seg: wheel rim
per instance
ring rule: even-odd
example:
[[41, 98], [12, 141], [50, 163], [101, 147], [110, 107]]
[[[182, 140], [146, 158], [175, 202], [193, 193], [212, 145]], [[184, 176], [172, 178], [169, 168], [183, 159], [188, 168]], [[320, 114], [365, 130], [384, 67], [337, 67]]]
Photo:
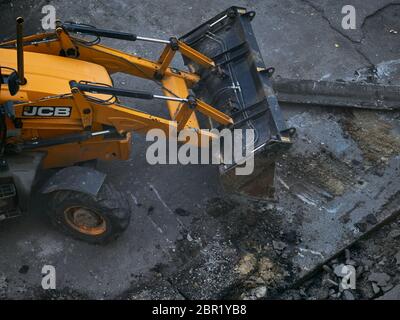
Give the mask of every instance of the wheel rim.
[[102, 234], [106, 231], [106, 222], [104, 218], [96, 212], [90, 209], [83, 207], [68, 207], [64, 212], [65, 219], [68, 224], [73, 228], [81, 233], [88, 235], [94, 236]]

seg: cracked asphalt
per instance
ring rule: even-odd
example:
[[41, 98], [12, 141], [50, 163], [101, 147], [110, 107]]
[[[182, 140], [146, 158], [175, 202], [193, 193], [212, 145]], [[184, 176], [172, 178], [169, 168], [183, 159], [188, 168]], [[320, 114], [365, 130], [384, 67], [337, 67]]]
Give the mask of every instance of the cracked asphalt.
[[[206, 219], [210, 200], [226, 197], [219, 183], [218, 168], [207, 166], [150, 166], [145, 159], [146, 142], [142, 136], [134, 135], [133, 150], [130, 160], [125, 162], [101, 163], [99, 169], [108, 174], [108, 179], [129, 197], [132, 207], [132, 223], [123, 236], [107, 246], [92, 246], [63, 236], [53, 229], [43, 214], [40, 198], [36, 197], [30, 213], [24, 218], [0, 224], [0, 280], [7, 284], [1, 290], [5, 298], [47, 298], [49, 293], [41, 289], [41, 268], [46, 264], [55, 265], [57, 272], [57, 297], [107, 299], [127, 297], [127, 292], [136, 292], [131, 298], [158, 298], [207, 297], [207, 293], [200, 295], [189, 295], [181, 285], [161, 277], [156, 280], [167, 291], [156, 296], [150, 287], [142, 286], [142, 280], [160, 275], [160, 264], [172, 270], [186, 270], [187, 261], [175, 258], [179, 253], [179, 242], [189, 238], [199, 218]], [[399, 30], [400, 1], [352, 0], [357, 12], [357, 30], [345, 30], [341, 28], [341, 8], [348, 2], [343, 0], [266, 0], [244, 1], [240, 0], [233, 3], [255, 11], [257, 15], [252, 24], [266, 65], [276, 67], [276, 73], [285, 77], [332, 80], [353, 78], [355, 70], [375, 65], [382, 62], [399, 60], [399, 36], [390, 32], [393, 28]], [[99, 27], [136, 33], [140, 35], [161, 38], [183, 34], [231, 5], [231, 1], [197, 1], [179, 0], [130, 1], [126, 0], [98, 1], [90, 0], [70, 6], [67, 1], [0, 1], [0, 10], [5, 13], [0, 23], [1, 37], [8, 39], [13, 37], [13, 19], [22, 13], [26, 19], [27, 32], [40, 32], [41, 7], [46, 4], [55, 5], [59, 19], [89, 23]], [[160, 47], [143, 43], [126, 43], [108, 40], [107, 44], [132, 53], [154, 58], [159, 54]], [[128, 88], [157, 90], [150, 83], [117, 74], [116, 85]], [[153, 113], [165, 114], [165, 108], [161, 103], [140, 103], [140, 108], [151, 108]], [[298, 113], [305, 110], [284, 108], [285, 116], [291, 122]], [[209, 230], [202, 230], [206, 234], [212, 232], [214, 226], [220, 222], [209, 219]], [[324, 134], [324, 128], [321, 124], [315, 131], [316, 136]], [[175, 66], [182, 67], [182, 62], [178, 59]], [[138, 103], [127, 99], [125, 103]]]

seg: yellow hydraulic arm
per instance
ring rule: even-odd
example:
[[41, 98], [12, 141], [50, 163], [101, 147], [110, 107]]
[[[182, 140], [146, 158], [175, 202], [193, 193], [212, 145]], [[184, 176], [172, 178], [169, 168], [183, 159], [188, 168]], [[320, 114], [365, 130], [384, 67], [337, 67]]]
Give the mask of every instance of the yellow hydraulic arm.
[[[203, 67], [214, 68], [215, 64], [212, 60], [175, 38], [164, 40], [141, 37], [130, 34], [99, 29], [84, 25], [59, 23], [54, 33], [45, 33], [23, 38], [23, 48], [26, 53], [27, 70], [32, 65], [36, 65], [43, 55], [49, 56], [66, 57], [56, 63], [71, 63], [70, 61], [83, 61], [105, 68], [110, 75], [119, 72], [155, 81], [160, 85], [164, 95], [159, 95], [131, 90], [114, 88], [110, 83], [93, 83], [90, 79], [70, 78], [68, 92], [58, 88], [41, 97], [39, 92], [46, 92], [41, 86], [52, 86], [48, 83], [38, 84], [39, 78], [33, 75], [26, 74], [26, 83], [18, 82], [19, 86], [26, 89], [26, 97], [35, 96], [34, 100], [0, 96], [0, 102], [11, 99], [18, 100], [14, 105], [14, 118], [19, 120], [19, 124], [14, 121], [10, 126], [23, 128], [21, 137], [25, 142], [40, 141], [44, 139], [51, 139], [81, 132], [89, 133], [87, 141], [78, 141], [79, 147], [72, 149], [73, 141], [67, 146], [49, 145], [43, 148], [49, 153], [47, 167], [66, 165], [57, 155], [69, 148], [78, 153], [84, 150], [92, 150], [84, 156], [74, 155], [77, 160], [86, 160], [90, 158], [103, 158], [104, 149], [90, 149], [90, 144], [96, 141], [96, 147], [101, 143], [111, 145], [112, 140], [105, 138], [108, 131], [102, 129], [112, 127], [121, 137], [132, 131], [145, 132], [155, 128], [163, 130], [167, 135], [172, 131], [193, 130], [199, 135], [199, 144], [204, 138], [211, 139], [216, 137], [207, 131], [200, 129], [195, 112], [199, 112], [223, 125], [233, 124], [233, 120], [227, 115], [189, 94], [189, 89], [200, 80], [200, 76], [193, 72], [178, 70], [170, 66], [173, 58], [179, 52]], [[73, 32], [132, 41], [144, 41], [160, 43], [165, 45], [159, 59], [155, 61], [132, 55], [107, 47], [72, 36]], [[166, 102], [170, 115], [170, 119], [162, 118], [134, 108], [121, 105], [118, 100], [119, 96], [143, 99], [160, 99]], [[11, 41], [0, 44], [0, 52], [4, 47], [14, 53], [17, 41]], [[120, 158], [127, 158], [127, 150], [120, 152], [110, 152]], [[59, 117], [53, 116], [56, 109]], [[97, 134], [90, 136], [90, 132], [97, 132]], [[49, 66], [42, 65], [43, 70]], [[81, 149], [87, 144], [87, 149]]]

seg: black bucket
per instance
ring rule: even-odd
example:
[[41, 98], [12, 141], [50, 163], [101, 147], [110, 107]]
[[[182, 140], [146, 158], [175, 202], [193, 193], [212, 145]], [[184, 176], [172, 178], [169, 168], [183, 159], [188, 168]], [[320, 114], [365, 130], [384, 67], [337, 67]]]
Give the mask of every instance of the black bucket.
[[196, 50], [213, 59], [217, 67], [211, 70], [199, 66], [188, 59], [184, 59], [185, 64], [193, 71], [199, 74], [201, 79], [197, 86], [193, 88], [196, 96], [221, 111], [231, 116], [235, 122], [229, 129], [253, 129], [255, 138], [253, 152], [255, 156], [255, 171], [249, 176], [237, 176], [234, 169], [241, 161], [221, 166], [220, 170], [223, 178], [224, 185], [235, 191], [259, 198], [270, 198], [273, 193], [273, 178], [275, 158], [292, 143], [290, 137], [294, 130], [287, 128], [279, 105], [270, 80], [274, 70], [265, 66], [258, 44], [251, 25], [251, 21], [255, 16], [255, 12], [238, 7], [231, 7], [179, 39]]

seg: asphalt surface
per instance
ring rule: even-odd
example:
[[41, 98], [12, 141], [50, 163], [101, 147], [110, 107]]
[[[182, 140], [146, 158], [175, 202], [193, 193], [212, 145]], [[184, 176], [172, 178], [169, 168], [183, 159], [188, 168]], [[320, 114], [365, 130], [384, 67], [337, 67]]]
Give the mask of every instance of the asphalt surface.
[[[153, 273], [156, 265], [172, 263], [175, 254], [177, 241], [190, 234], [193, 216], [204, 215], [209, 200], [224, 195], [219, 183], [217, 168], [206, 166], [150, 166], [145, 159], [146, 143], [142, 137], [135, 136], [131, 158], [128, 162], [101, 163], [100, 168], [116, 186], [130, 197], [132, 206], [132, 223], [124, 235], [115, 242], [103, 247], [89, 245], [63, 236], [53, 229], [44, 215], [39, 198], [27, 217], [0, 225], [0, 274], [6, 284], [4, 295], [9, 298], [27, 298], [47, 296], [40, 287], [41, 269], [45, 264], [55, 265], [57, 272], [57, 288], [71, 297], [114, 298], [122, 295], [143, 278]], [[241, 5], [257, 12], [253, 25], [266, 65], [274, 66], [279, 74], [285, 77], [333, 80], [354, 77], [354, 70], [385, 61], [394, 61], [398, 60], [399, 36], [389, 32], [399, 18], [389, 12], [398, 12], [400, 1], [352, 1], [358, 12], [357, 31], [344, 31], [340, 26], [341, 9], [346, 1], [284, 0], [235, 1], [235, 5]], [[41, 7], [49, 2], [57, 8], [57, 19], [78, 21], [109, 29], [122, 30], [156, 38], [167, 38], [172, 35], [181, 35], [233, 4], [229, 1], [129, 1], [125, 0], [99, 1], [91, 0], [71, 5], [66, 1], [12, 1], [1, 1], [0, 9], [4, 13], [0, 26], [3, 38], [12, 38], [13, 32], [12, 20], [21, 13], [26, 17], [27, 31], [36, 32], [40, 30]], [[155, 58], [159, 52], [159, 47], [150, 44], [106, 41], [106, 43], [132, 53]], [[118, 75], [115, 82], [120, 86], [138, 89], [154, 89], [153, 84]], [[298, 114], [304, 110], [285, 109], [285, 116], [293, 124], [300, 120]], [[141, 103], [141, 107], [163, 114], [165, 110], [163, 104]], [[317, 127], [318, 135], [322, 135], [325, 128], [322, 120]], [[182, 209], [191, 214], [185, 216], [176, 214], [176, 209]], [[306, 123], [314, 125], [313, 121], [307, 122], [307, 114], [302, 113]], [[175, 65], [182, 68], [182, 62], [178, 60]]]

